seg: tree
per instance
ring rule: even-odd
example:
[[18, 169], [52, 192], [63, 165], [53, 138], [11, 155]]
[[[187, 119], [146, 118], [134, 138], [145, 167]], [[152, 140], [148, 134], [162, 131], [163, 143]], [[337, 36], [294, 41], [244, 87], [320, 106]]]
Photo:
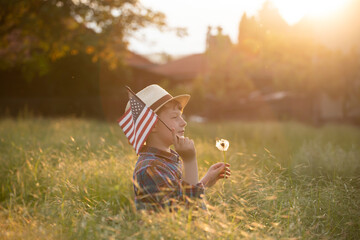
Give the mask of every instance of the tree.
[[271, 1], [267, 0], [259, 11], [258, 14], [258, 19], [260, 24], [264, 30], [265, 31], [286, 32], [289, 28], [288, 24], [286, 22], [281, 16], [277, 8], [273, 5]]
[[346, 120], [349, 116], [349, 113], [353, 111], [359, 111], [360, 107], [360, 54], [356, 50], [354, 46], [351, 51], [342, 58], [340, 63], [342, 72], [341, 73], [342, 79], [342, 83], [339, 89], [343, 95], [343, 115]]
[[107, 63], [108, 67], [113, 69], [117, 67], [128, 44], [127, 39], [137, 30], [152, 24], [160, 29], [166, 29], [165, 15], [142, 6], [137, 0], [10, 0], [0, 0], [0, 67], [5, 68], [21, 65], [25, 73], [31, 76], [35, 73], [40, 75], [47, 72], [51, 62], [68, 55], [76, 55], [81, 52], [90, 55], [93, 62], [101, 60]]

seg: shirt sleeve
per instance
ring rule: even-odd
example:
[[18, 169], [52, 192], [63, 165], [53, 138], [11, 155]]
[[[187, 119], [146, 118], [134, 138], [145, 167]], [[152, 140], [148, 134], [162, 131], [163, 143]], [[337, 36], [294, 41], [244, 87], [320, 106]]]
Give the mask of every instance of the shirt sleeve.
[[204, 191], [204, 187], [202, 183], [199, 183], [195, 185], [191, 185], [187, 183], [178, 177], [177, 173], [175, 172], [165, 165], [151, 164], [146, 167], [143, 171], [143, 173], [140, 178], [144, 193], [148, 196], [154, 201], [158, 203], [165, 204], [172, 201], [181, 201], [190, 202], [188, 198], [203, 198]]
[[204, 188], [205, 190], [203, 183], [199, 182], [199, 183], [195, 185], [191, 185], [184, 181], [181, 181], [182, 184], [183, 194], [188, 197], [193, 198], [198, 198], [202, 199], [204, 195]]

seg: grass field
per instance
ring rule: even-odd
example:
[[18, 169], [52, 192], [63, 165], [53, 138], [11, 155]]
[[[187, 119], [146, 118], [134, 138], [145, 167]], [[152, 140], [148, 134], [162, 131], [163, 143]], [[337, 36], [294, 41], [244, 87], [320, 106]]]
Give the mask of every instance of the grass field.
[[200, 178], [204, 175], [210, 165], [222, 160], [222, 154], [215, 147], [215, 138], [227, 138], [231, 144], [226, 158], [231, 165], [232, 177], [225, 181], [223, 189], [223, 180], [205, 192], [210, 212], [183, 209], [176, 213], [166, 213], [148, 215], [137, 213], [134, 209], [132, 184], [131, 179], [136, 157], [116, 123], [108, 123], [91, 120], [71, 119], [2, 119], [0, 123], [0, 239], [244, 239], [360, 239], [360, 129], [351, 126], [331, 125], [316, 128], [296, 123], [244, 123], [240, 122], [196, 124], [189, 123], [186, 134], [194, 139], [197, 149]]

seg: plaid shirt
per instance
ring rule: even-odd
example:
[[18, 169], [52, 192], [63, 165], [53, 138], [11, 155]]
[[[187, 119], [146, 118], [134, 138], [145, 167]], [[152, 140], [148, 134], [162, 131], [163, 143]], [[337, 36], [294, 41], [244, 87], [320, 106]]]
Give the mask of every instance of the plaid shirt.
[[[143, 146], [139, 154], [139, 157], [134, 170], [133, 177], [135, 196], [135, 204], [137, 209], [156, 210], [167, 207], [173, 208], [180, 204], [184, 204], [187, 206], [196, 199], [202, 199], [204, 195], [204, 187], [202, 183], [191, 185], [182, 180], [182, 171], [183, 163], [180, 159], [178, 153], [172, 150], [171, 153], [167, 152], [151, 147]], [[205, 203], [201, 200], [201, 208], [206, 209]]]

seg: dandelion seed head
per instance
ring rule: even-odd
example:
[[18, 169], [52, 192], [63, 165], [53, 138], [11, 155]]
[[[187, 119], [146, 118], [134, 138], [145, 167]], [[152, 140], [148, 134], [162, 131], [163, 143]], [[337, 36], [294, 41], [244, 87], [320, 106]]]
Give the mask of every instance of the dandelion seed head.
[[229, 141], [225, 139], [219, 139], [221, 140], [217, 140], [216, 143], [216, 147], [221, 151], [227, 151], [229, 147]]

